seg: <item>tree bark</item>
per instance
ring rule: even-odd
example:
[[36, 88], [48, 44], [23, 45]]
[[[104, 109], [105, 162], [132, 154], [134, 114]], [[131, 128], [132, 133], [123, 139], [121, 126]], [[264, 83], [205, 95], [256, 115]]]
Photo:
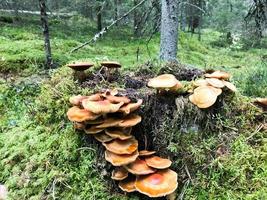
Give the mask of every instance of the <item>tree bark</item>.
[[40, 14], [41, 18], [41, 22], [43, 30], [44, 40], [45, 54], [46, 60], [45, 62], [46, 68], [51, 68], [53, 64], [52, 59], [51, 48], [50, 43], [49, 28], [48, 23], [48, 19], [46, 11], [46, 0], [39, 0]]
[[100, 4], [97, 8], [97, 30], [100, 31], [102, 30], [102, 7]]
[[178, 41], [178, 24], [179, 26], [178, 17], [178, 9], [179, 5], [178, 4], [178, 0], [162, 0], [161, 15], [161, 29], [160, 50], [160, 59], [164, 61], [177, 61], [177, 53], [178, 47], [177, 49]]

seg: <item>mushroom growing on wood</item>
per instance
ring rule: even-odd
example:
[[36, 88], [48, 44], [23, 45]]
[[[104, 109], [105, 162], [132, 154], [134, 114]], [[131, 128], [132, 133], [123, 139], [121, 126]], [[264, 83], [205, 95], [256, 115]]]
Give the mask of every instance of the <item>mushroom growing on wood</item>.
[[112, 69], [115, 69], [117, 72], [118, 68], [121, 68], [121, 64], [115, 61], [104, 61], [100, 63], [101, 65], [102, 66], [106, 68], [106, 71], [107, 81], [111, 81], [111, 73]]
[[263, 110], [267, 110], [267, 98], [256, 98], [254, 102], [254, 103], [263, 108]]
[[89, 62], [75, 62], [77, 63], [73, 63], [66, 65], [70, 68], [74, 70], [74, 79], [79, 81], [81, 82], [85, 80], [86, 79], [86, 75], [84, 71], [88, 69], [93, 66], [95, 65]]
[[96, 126], [92, 126], [88, 128], [85, 128], [84, 130], [86, 134], [96, 134], [101, 132], [105, 129], [103, 128], [97, 128]]
[[223, 88], [225, 85], [222, 80], [220, 80], [216, 78], [206, 78], [207, 83], [212, 86], [218, 88]]
[[105, 129], [105, 133], [111, 137], [115, 139], [126, 140], [131, 138], [132, 137], [131, 133], [132, 129], [132, 127], [126, 128], [122, 128], [116, 127], [118, 128], [111, 128]]
[[144, 194], [150, 197], [162, 197], [170, 194], [174, 192], [176, 189], [178, 185], [177, 178], [177, 173], [169, 169], [164, 169], [166, 170], [160, 170], [155, 173], [147, 175], [142, 176], [138, 176], [135, 183], [136, 190], [143, 194]]
[[112, 171], [112, 175], [111, 178], [114, 180], [122, 180], [128, 177], [128, 171], [123, 167], [117, 167]]
[[120, 181], [119, 184], [119, 188], [124, 191], [126, 192], [130, 192], [128, 193], [136, 191], [135, 185], [136, 177], [134, 176], [130, 176], [125, 179]]
[[102, 143], [107, 142], [109, 142], [113, 140], [114, 139], [103, 132], [101, 132], [93, 135], [96, 140]]
[[103, 123], [100, 123], [102, 124], [96, 126], [96, 128], [106, 128], [118, 126], [119, 123], [123, 121], [122, 119], [114, 118], [106, 118]]
[[68, 119], [73, 122], [82, 122], [88, 120], [94, 120], [100, 116], [100, 115], [95, 114], [89, 111], [84, 109], [80, 109], [79, 107], [75, 106], [71, 108], [70, 108], [67, 113]]
[[80, 106], [82, 102], [82, 100], [89, 98], [87, 97], [89, 96], [75, 95], [77, 96], [73, 96], [69, 98], [69, 102], [73, 105], [76, 106]]
[[158, 169], [165, 169], [171, 166], [172, 162], [168, 159], [165, 159], [158, 156], [152, 156], [145, 158], [145, 162], [146, 162], [148, 166]]
[[215, 71], [211, 73], [207, 73], [203, 75], [207, 78], [215, 78], [220, 79], [227, 80], [232, 76], [228, 73], [223, 71], [217, 70], [219, 71]]
[[125, 114], [125, 115], [130, 114], [130, 113], [135, 111], [136, 110], [142, 105], [143, 101], [142, 99], [138, 99], [136, 103], [130, 103], [126, 105], [124, 105], [117, 111], [120, 112], [121, 112]]
[[103, 143], [107, 150], [119, 155], [124, 154], [131, 154], [137, 150], [138, 146], [138, 141], [134, 138], [129, 138], [131, 139], [123, 140], [116, 139], [108, 143]]
[[140, 150], [142, 151], [139, 151], [139, 155], [140, 157], [144, 156], [148, 156], [152, 155], [156, 153], [156, 151]]
[[223, 84], [231, 91], [233, 92], [237, 92], [237, 89], [235, 85], [230, 82], [226, 81], [223, 80]]
[[122, 102], [115, 104], [114, 104], [107, 100], [93, 101], [92, 101], [88, 99], [84, 99], [82, 102], [82, 107], [83, 105], [84, 109], [88, 110], [96, 114], [102, 114], [113, 113], [117, 112], [124, 103]]
[[124, 165], [125, 169], [126, 169], [131, 173], [137, 175], [145, 175], [153, 173], [157, 170], [155, 169], [154, 169], [147, 165], [147, 163], [145, 161], [138, 158], [135, 161], [125, 166]]
[[136, 114], [131, 114], [129, 115], [122, 119], [124, 120], [118, 124], [119, 127], [123, 127], [125, 128], [127, 127], [131, 127], [136, 125], [141, 122], [142, 119], [141, 116], [140, 116]]
[[131, 154], [121, 154], [123, 155], [116, 154], [107, 150], [105, 152], [105, 159], [109, 162], [114, 166], [121, 166], [126, 165], [135, 161], [137, 158], [139, 154], [138, 155], [138, 151], [136, 151]]

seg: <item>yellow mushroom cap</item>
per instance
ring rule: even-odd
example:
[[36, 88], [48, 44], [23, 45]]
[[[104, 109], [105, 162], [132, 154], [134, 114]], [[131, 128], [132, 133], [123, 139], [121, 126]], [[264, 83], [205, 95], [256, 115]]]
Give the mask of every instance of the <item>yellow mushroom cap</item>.
[[88, 120], [94, 120], [100, 116], [100, 115], [95, 114], [89, 111], [84, 109], [80, 109], [79, 107], [75, 106], [73, 107], [72, 107], [68, 110], [67, 115], [69, 120], [75, 122], [82, 122]]
[[96, 126], [92, 126], [88, 128], [86, 128], [84, 129], [85, 133], [90, 134], [96, 134], [101, 132], [105, 129], [103, 128], [97, 128]]
[[101, 133], [101, 132], [93, 135], [96, 140], [102, 143], [107, 142], [109, 142], [113, 140], [114, 139], [103, 132]]
[[152, 156], [145, 158], [145, 162], [146, 162], [148, 166], [158, 169], [165, 169], [171, 166], [172, 162], [168, 159], [165, 159], [158, 156]]
[[198, 87], [199, 86], [208, 86], [209, 85], [206, 79], [198, 79], [200, 80], [195, 80], [193, 83], [193, 85]]
[[230, 82], [226, 81], [223, 80], [223, 83], [227, 88], [233, 92], [237, 92], [237, 89], [235, 85]]
[[175, 76], [171, 74], [163, 74], [149, 80], [148, 85], [148, 87], [156, 88], [161, 89], [166, 89], [171, 88], [175, 86], [180, 82], [175, 78]]
[[91, 101], [87, 99], [84, 99], [82, 102], [84, 109], [88, 110], [96, 114], [104, 114], [117, 112], [124, 103], [122, 102], [115, 104], [114, 104], [107, 100], [95, 101]]
[[95, 126], [98, 128], [106, 128], [118, 126], [120, 122], [121, 123], [123, 121], [122, 119], [114, 118], [108, 118], [104, 120], [104, 122], [99, 125]]
[[125, 169], [126, 169], [131, 173], [137, 175], [145, 175], [153, 173], [157, 170], [155, 169], [154, 169], [148, 166], [145, 161], [138, 158], [135, 161], [125, 166], [124, 165]]
[[100, 63], [102, 67], [103, 66], [109, 68], [120, 68], [121, 66], [121, 64], [115, 61], [103, 61]]
[[69, 102], [73, 105], [76, 106], [80, 106], [82, 102], [82, 100], [87, 99], [85, 98], [89, 98], [87, 96], [77, 95], [75, 96], [73, 96], [69, 98]]
[[136, 110], [142, 105], [143, 101], [144, 100], [140, 99], [135, 103], [130, 103], [126, 105], [123, 105], [118, 111], [118, 112], [122, 112], [127, 115], [128, 114], [135, 111]]
[[123, 154], [121, 155], [113, 153], [107, 150], [105, 152], [105, 159], [109, 162], [114, 166], [121, 166], [126, 165], [130, 163], [135, 161], [137, 158], [139, 154], [138, 155], [138, 151], [136, 151], [131, 154]]
[[136, 190], [143, 194], [144, 194], [150, 197], [162, 197], [172, 193], [175, 191], [178, 185], [177, 178], [177, 173], [169, 169], [164, 169], [166, 170], [160, 170], [155, 173], [147, 175], [142, 176], [138, 176], [135, 183]]
[[212, 87], [213, 86], [201, 86], [195, 89], [193, 94], [189, 96], [189, 100], [194, 104], [198, 106], [200, 108], [207, 108], [211, 106], [216, 102], [217, 98], [217, 97], [222, 91], [221, 89]]
[[214, 87], [219, 88], [223, 88], [225, 85], [222, 80], [220, 80], [216, 78], [207, 78], [206, 80], [208, 84]]
[[219, 71], [219, 70], [217, 71], [212, 72], [214, 73], [210, 73], [204, 74], [205, 77], [210, 78], [214, 78], [227, 80], [232, 76], [228, 73], [223, 71]]
[[118, 128], [113, 128], [105, 129], [105, 133], [111, 137], [115, 139], [126, 140], [131, 138], [132, 137], [131, 133], [132, 129], [131, 127], [127, 128], [120, 128], [116, 127]]
[[135, 114], [131, 114], [129, 115], [122, 119], [124, 120], [117, 125], [120, 127], [131, 127], [136, 125], [141, 122], [142, 119], [141, 116]]
[[130, 192], [128, 193], [136, 191], [135, 185], [136, 177], [134, 176], [130, 176], [125, 179], [120, 181], [119, 184], [119, 188], [124, 191], [126, 192]]
[[116, 154], [120, 154], [118, 155], [125, 154], [131, 154], [137, 150], [138, 146], [138, 141], [134, 138], [129, 138], [131, 139], [123, 140], [116, 139], [112, 141], [107, 143], [103, 143], [103, 144], [106, 148], [108, 150]]
[[142, 151], [139, 151], [139, 156], [148, 156], [152, 155], [156, 153], [156, 151], [140, 150]]
[[111, 178], [114, 180], [122, 180], [128, 177], [128, 171], [123, 167], [117, 167], [112, 171], [112, 175]]

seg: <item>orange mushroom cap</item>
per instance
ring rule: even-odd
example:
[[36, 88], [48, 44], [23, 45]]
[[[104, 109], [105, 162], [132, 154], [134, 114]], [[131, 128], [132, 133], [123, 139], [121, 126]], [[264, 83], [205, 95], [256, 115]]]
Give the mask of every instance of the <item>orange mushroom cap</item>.
[[93, 94], [87, 97], [88, 101], [99, 101], [103, 100], [103, 98], [101, 94], [99, 93], [95, 93], [97, 94]]
[[66, 65], [69, 67], [73, 69], [74, 70], [78, 71], [82, 71], [86, 70], [91, 67], [95, 65], [94, 64], [89, 62], [75, 62], [77, 63], [73, 63]]
[[131, 101], [128, 97], [124, 96], [120, 96], [106, 95], [106, 97], [104, 97], [112, 103], [119, 103], [124, 102], [122, 103], [127, 104]]
[[137, 158], [139, 154], [138, 155], [138, 151], [136, 151], [131, 154], [125, 154], [119, 155], [111, 152], [107, 150], [105, 152], [105, 159], [109, 162], [114, 166], [121, 166], [126, 165], [130, 163], [135, 161]]
[[123, 105], [118, 111], [118, 112], [122, 112], [127, 115], [128, 114], [135, 111], [136, 110], [142, 105], [143, 101], [144, 100], [140, 99], [135, 103], [130, 103], [126, 105]]
[[125, 154], [131, 154], [137, 150], [138, 146], [138, 142], [134, 137], [126, 140], [122, 140], [116, 139], [112, 141], [107, 143], [103, 143], [103, 144], [106, 148], [108, 150], [116, 154], [120, 154], [118, 155]]
[[128, 171], [123, 167], [117, 167], [112, 171], [112, 175], [111, 178], [114, 180], [122, 180], [128, 177]]
[[137, 175], [145, 175], [153, 173], [157, 170], [155, 169], [154, 169], [148, 166], [145, 161], [138, 158], [135, 161], [125, 166], [124, 167], [131, 173]]
[[158, 156], [152, 156], [145, 158], [145, 162], [146, 162], [148, 166], [158, 169], [165, 169], [171, 166], [172, 162], [168, 159], [165, 159]]
[[160, 170], [155, 173], [143, 176], [138, 176], [135, 183], [136, 190], [143, 194], [144, 194], [150, 197], [162, 197], [172, 193], [175, 191], [178, 185], [177, 178], [177, 173], [169, 169], [164, 169], [166, 170]]
[[206, 80], [208, 84], [214, 87], [219, 88], [223, 88], [225, 85], [222, 80], [220, 80], [216, 78], [207, 78]]
[[142, 151], [139, 151], [139, 155], [140, 157], [143, 156], [148, 156], [152, 155], [156, 153], [156, 151], [140, 150]]
[[235, 85], [230, 82], [226, 81], [223, 80], [223, 83], [227, 88], [233, 92], [237, 92], [237, 89]]
[[117, 139], [117, 138], [121, 140], [126, 140], [131, 138], [132, 137], [131, 133], [132, 129], [131, 127], [129, 128], [113, 128], [105, 129], [105, 133], [111, 137]]
[[119, 184], [119, 188], [124, 191], [126, 192], [130, 192], [128, 193], [136, 191], [135, 185], [136, 177], [134, 176], [130, 176], [125, 179], [120, 181]]
[[100, 116], [100, 115], [95, 114], [89, 111], [84, 109], [80, 109], [79, 107], [75, 106], [73, 107], [72, 107], [68, 110], [67, 115], [69, 120], [75, 122], [82, 122], [88, 120], [94, 120]]
[[131, 114], [127, 116], [123, 119], [124, 120], [117, 125], [120, 127], [131, 127], [136, 125], [141, 122], [142, 119], [141, 116], [135, 114]]
[[106, 118], [102, 124], [95, 126], [98, 128], [106, 128], [118, 126], [120, 122], [121, 123], [123, 121], [122, 119], [114, 118], [107, 118], [107, 120]]
[[103, 128], [97, 128], [96, 126], [92, 126], [88, 128], [86, 128], [84, 129], [85, 133], [90, 134], [96, 134], [101, 132], [105, 129]]
[[102, 142], [100, 143], [109, 142], [113, 140], [114, 139], [103, 132], [101, 133], [102, 132], [95, 134], [93, 135], [97, 141]]
[[121, 64], [115, 61], [103, 61], [100, 63], [102, 67], [103, 66], [109, 68], [120, 68], [121, 66]]
[[94, 125], [100, 124], [104, 123], [105, 120], [104, 119], [100, 117], [101, 118], [94, 119], [96, 120], [91, 120], [85, 121], [85, 124]]
[[124, 103], [122, 102], [115, 104], [114, 104], [107, 100], [95, 101], [91, 101], [87, 99], [84, 99], [82, 102], [84, 109], [88, 110], [96, 114], [101, 114], [112, 113], [117, 112]]
[[72, 105], [76, 106], [80, 106], [83, 99], [89, 98], [87, 96], [77, 95], [75, 96], [73, 96], [69, 98], [69, 101]]
[[199, 86], [208, 86], [209, 85], [207, 81], [208, 80], [202, 79], [198, 79], [200, 80], [195, 80], [193, 83], [193, 85], [198, 87]]
[[148, 85], [147, 83], [148, 87], [149, 87], [161, 89], [166, 89], [171, 88], [177, 85], [179, 82], [175, 77], [174, 75], [170, 74], [163, 74], [149, 80]]
[[210, 78], [214, 78], [227, 80], [232, 76], [228, 73], [223, 71], [219, 71], [219, 70], [217, 71], [212, 72], [214, 73], [210, 73], [204, 74], [205, 77]]

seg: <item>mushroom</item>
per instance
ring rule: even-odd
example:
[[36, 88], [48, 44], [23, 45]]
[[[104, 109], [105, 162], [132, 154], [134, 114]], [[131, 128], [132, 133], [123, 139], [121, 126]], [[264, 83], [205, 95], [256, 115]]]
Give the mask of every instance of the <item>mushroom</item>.
[[206, 80], [208, 84], [214, 87], [218, 88], [222, 88], [226, 85], [223, 83], [224, 82], [216, 78], [207, 78]]
[[218, 88], [215, 88], [211, 86], [201, 86], [195, 89], [193, 94], [189, 96], [189, 100], [194, 104], [198, 106], [200, 108], [207, 108], [211, 106], [216, 102], [217, 98], [217, 96], [221, 94], [222, 90]]
[[93, 66], [95, 65], [89, 62], [75, 62], [77, 63], [68, 64], [67, 66], [72, 69], [74, 70], [74, 79], [79, 81], [81, 82], [85, 80], [86, 79], [86, 75], [84, 71], [88, 69]]
[[109, 142], [113, 140], [114, 139], [103, 132], [101, 133], [101, 132], [93, 135], [96, 140], [102, 143], [107, 142]]
[[120, 127], [131, 127], [136, 125], [141, 122], [141, 118], [142, 120], [141, 116], [135, 114], [131, 114], [127, 116], [123, 119], [124, 120], [117, 125]]
[[105, 129], [103, 128], [97, 128], [96, 126], [92, 126], [89, 128], [85, 128], [84, 130], [86, 134], [96, 134], [101, 132]]
[[125, 140], [116, 139], [112, 141], [107, 143], [103, 143], [107, 150], [119, 155], [124, 154], [131, 154], [137, 150], [138, 146], [138, 142], [133, 136], [132, 138]]
[[154, 169], [148, 166], [145, 161], [138, 158], [135, 161], [125, 166], [124, 165], [125, 169], [126, 169], [131, 173], [137, 175], [145, 175], [153, 173], [157, 170], [155, 169]]
[[112, 175], [111, 178], [114, 180], [122, 180], [128, 177], [128, 171], [123, 167], [117, 167], [112, 171]]
[[75, 106], [71, 108], [70, 108], [67, 113], [68, 119], [73, 122], [82, 122], [88, 120], [94, 120], [100, 116], [100, 115], [95, 114], [89, 111], [84, 109], [80, 109], [79, 107]]
[[198, 79], [200, 80], [195, 80], [193, 83], [193, 85], [198, 87], [201, 86], [208, 86], [209, 85], [206, 79]]
[[93, 101], [92, 101], [88, 99], [84, 99], [82, 102], [84, 109], [88, 110], [96, 114], [102, 114], [113, 113], [117, 112], [124, 103], [122, 102], [115, 104], [114, 104], [107, 100]]
[[80, 106], [82, 101], [83, 100], [87, 98], [88, 98], [88, 96], [76, 95], [77, 96], [73, 96], [69, 98], [69, 102], [73, 105], [76, 106]]
[[263, 110], [267, 110], [267, 98], [256, 98], [254, 101], [254, 103], [263, 108]]
[[84, 130], [85, 126], [85, 124], [80, 122], [74, 122], [74, 128], [78, 130]]
[[139, 155], [140, 157], [144, 156], [148, 156], [152, 155], [156, 153], [156, 151], [140, 150], [142, 151], [139, 151]]
[[117, 103], [124, 102], [122, 103], [127, 104], [131, 101], [128, 97], [122, 96], [117, 96], [109, 95], [105, 95], [105, 98], [111, 102], [112, 103]]
[[164, 90], [168, 90], [175, 91], [181, 88], [182, 88], [182, 84], [176, 79], [174, 75], [170, 74], [163, 74], [149, 80], [148, 85], [147, 83], [148, 87], [149, 87], [158, 89], [159, 91]]
[[131, 133], [132, 129], [131, 127], [129, 128], [111, 128], [105, 129], [105, 133], [111, 137], [117, 139], [117, 138], [121, 140], [126, 140], [131, 138], [132, 137]]
[[121, 112], [125, 114], [126, 115], [130, 113], [135, 111], [136, 110], [142, 105], [143, 101], [142, 99], [137, 99], [139, 100], [135, 103], [130, 103], [126, 105], [124, 105], [117, 111], [120, 112]]
[[120, 122], [121, 123], [123, 120], [124, 119], [112, 118], [106, 118], [102, 124], [96, 126], [96, 128], [106, 128], [118, 126]]
[[117, 72], [118, 68], [121, 68], [121, 64], [115, 61], [104, 61], [100, 63], [101, 65], [102, 66], [106, 68], [106, 71], [107, 81], [111, 81], [111, 73], [112, 69], [116, 69]]
[[134, 176], [130, 176], [125, 179], [120, 181], [119, 184], [119, 188], [125, 192], [129, 192], [128, 193], [136, 191], [135, 185], [136, 177]]
[[227, 80], [232, 76], [228, 73], [223, 71], [217, 70], [219, 71], [215, 71], [212, 73], [207, 73], [203, 75], [207, 78], [215, 78], [220, 79]]
[[235, 85], [230, 82], [226, 81], [223, 80], [223, 84], [231, 91], [233, 92], [237, 92], [237, 89]]
[[104, 119], [101, 117], [94, 120], [91, 120], [85, 121], [85, 124], [92, 125], [98, 125], [104, 123]]
[[168, 195], [172, 193], [176, 190], [178, 185], [177, 178], [177, 173], [169, 169], [164, 169], [166, 170], [160, 170], [155, 173], [147, 175], [141, 176], [137, 176], [136, 183], [135, 181], [135, 186], [137, 191], [148, 196], [152, 198], [157, 197], [162, 197]]
[[136, 151], [131, 154], [121, 154], [123, 155], [116, 154], [110, 151], [106, 150], [105, 153], [105, 159], [109, 162], [114, 166], [121, 166], [126, 165], [135, 161], [137, 158], [139, 154], [138, 155], [138, 151]]
[[145, 158], [145, 162], [146, 162], [148, 166], [158, 169], [165, 169], [171, 166], [172, 162], [168, 159], [165, 159], [158, 156], [152, 156]]

